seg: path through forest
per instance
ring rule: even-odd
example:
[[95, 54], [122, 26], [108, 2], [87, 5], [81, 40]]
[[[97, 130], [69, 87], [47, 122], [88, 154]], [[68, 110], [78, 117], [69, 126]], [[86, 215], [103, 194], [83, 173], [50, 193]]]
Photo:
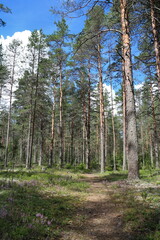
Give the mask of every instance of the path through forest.
[[82, 209], [77, 213], [77, 219], [80, 219], [76, 222], [72, 223], [68, 231], [64, 233], [63, 237], [60, 239], [67, 240], [127, 240], [132, 239], [128, 231], [124, 231], [123, 216], [124, 210], [126, 207], [125, 203], [118, 196], [122, 195], [125, 196], [128, 190], [127, 181], [123, 181], [109, 182], [100, 178], [93, 174], [86, 174], [84, 181], [90, 182], [90, 188], [89, 188], [87, 197]]

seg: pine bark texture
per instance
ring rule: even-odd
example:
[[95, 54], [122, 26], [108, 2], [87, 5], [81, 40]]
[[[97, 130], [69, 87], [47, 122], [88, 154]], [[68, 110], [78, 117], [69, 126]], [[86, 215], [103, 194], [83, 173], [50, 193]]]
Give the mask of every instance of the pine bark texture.
[[152, 28], [154, 40], [154, 44], [156, 59], [157, 76], [158, 80], [158, 85], [159, 93], [160, 95], [160, 43], [158, 37], [158, 32], [156, 20], [155, 7], [155, 0], [150, 0], [151, 12], [151, 16]]
[[123, 170], [127, 170], [127, 149], [126, 145], [127, 146], [126, 131], [126, 92], [125, 85], [125, 81], [123, 78]]
[[127, 0], [120, 0], [121, 19], [122, 33], [123, 56], [124, 72], [125, 77], [126, 97], [126, 111], [127, 133], [128, 155], [128, 178], [131, 179], [136, 179], [139, 177], [138, 164], [138, 147], [137, 136], [136, 121], [135, 104], [134, 97], [133, 80], [132, 71], [131, 52], [130, 43], [129, 24], [129, 20], [127, 6]]

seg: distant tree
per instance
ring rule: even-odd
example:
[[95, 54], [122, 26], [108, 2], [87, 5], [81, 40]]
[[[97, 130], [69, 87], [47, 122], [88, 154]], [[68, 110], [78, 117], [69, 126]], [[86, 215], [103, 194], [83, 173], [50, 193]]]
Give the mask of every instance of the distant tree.
[[55, 23], [57, 28], [57, 30], [52, 34], [48, 36], [48, 42], [50, 49], [50, 55], [52, 56], [53, 62], [57, 69], [57, 79], [59, 79], [59, 134], [60, 138], [59, 151], [59, 156], [61, 168], [63, 166], [64, 162], [64, 132], [63, 125], [64, 127], [63, 114], [63, 85], [65, 74], [64, 74], [68, 56], [67, 49], [70, 45], [69, 40], [70, 36], [68, 27], [64, 18], [62, 18], [62, 20]]
[[16, 80], [15, 77], [15, 69], [17, 65], [17, 59], [19, 55], [20, 51], [21, 42], [19, 40], [15, 40], [15, 38], [9, 45], [8, 49], [10, 52], [10, 64], [9, 68], [10, 72], [9, 81], [8, 83], [10, 87], [9, 92], [9, 107], [8, 114], [7, 131], [6, 139], [5, 156], [5, 167], [9, 166], [8, 165], [8, 152], [9, 148], [10, 132], [11, 123], [12, 113], [12, 109], [13, 91], [14, 90], [13, 88]]
[[4, 87], [5, 87], [6, 82], [8, 77], [8, 72], [6, 64], [4, 62], [4, 58], [3, 54], [4, 56], [2, 49], [2, 45], [0, 45], [0, 108], [1, 106], [2, 92]]
[[29, 119], [28, 141], [27, 148], [26, 167], [31, 169], [33, 153], [32, 155], [33, 150], [33, 146], [35, 130], [36, 116], [38, 99], [38, 95], [40, 86], [40, 65], [42, 61], [46, 54], [46, 45], [45, 36], [42, 31], [34, 30], [29, 38], [29, 40], [28, 49], [30, 53], [30, 60], [32, 88], [31, 89], [31, 97], [30, 102], [31, 100]]

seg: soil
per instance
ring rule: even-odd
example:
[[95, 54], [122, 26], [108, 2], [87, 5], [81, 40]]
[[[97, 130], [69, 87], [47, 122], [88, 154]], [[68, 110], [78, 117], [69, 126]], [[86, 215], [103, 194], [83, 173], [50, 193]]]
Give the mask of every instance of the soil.
[[85, 174], [85, 178], [84, 180], [89, 182], [90, 186], [86, 200], [81, 210], [77, 209], [77, 218], [78, 220], [71, 224], [67, 232], [65, 231], [61, 240], [127, 240], [131, 239], [131, 234], [124, 229], [123, 217], [123, 213], [125, 208], [125, 203], [121, 201], [117, 201], [116, 197], [116, 193], [121, 194], [127, 194], [128, 184], [125, 180], [113, 182], [108, 182], [103, 180], [99, 178], [93, 174]]

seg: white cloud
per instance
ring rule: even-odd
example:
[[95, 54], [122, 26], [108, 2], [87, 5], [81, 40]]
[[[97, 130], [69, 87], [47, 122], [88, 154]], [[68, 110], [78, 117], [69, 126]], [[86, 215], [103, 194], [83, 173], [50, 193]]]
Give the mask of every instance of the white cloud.
[[134, 88], [137, 90], [142, 88], [143, 87], [143, 83], [135, 85], [134, 84]]
[[[10, 43], [12, 43], [13, 40], [17, 40], [21, 42], [22, 43], [19, 50], [19, 56], [17, 57], [15, 71], [15, 82], [13, 88], [13, 92], [16, 88], [17, 84], [17, 79], [22, 76], [25, 69], [29, 68], [29, 63], [26, 57], [27, 57], [27, 49], [28, 39], [31, 35], [31, 31], [27, 30], [26, 30], [22, 32], [15, 32], [13, 36], [7, 36], [5, 39], [2, 35], [0, 39], [0, 44], [2, 44], [3, 51], [4, 55], [4, 59], [8, 67], [8, 69], [12, 68], [13, 61], [12, 63], [13, 56], [11, 52], [10, 52], [8, 48]], [[3, 91], [2, 96], [2, 103], [5, 107], [6, 106], [8, 105], [9, 97], [9, 91]], [[10, 85], [9, 82], [6, 86], [6, 88], [10, 89]]]
[[[103, 87], [103, 92], [104, 96], [106, 94], [108, 95], [108, 99], [110, 103], [111, 106], [111, 87], [110, 85], [106, 85], [104, 82]], [[114, 89], [112, 88], [113, 105], [113, 111], [116, 116], [118, 110], [116, 109], [118, 108], [115, 102], [115, 98], [116, 94]], [[94, 90], [94, 95], [95, 93], [99, 98], [98, 88], [97, 86]], [[94, 103], [95, 100], [95, 97], [93, 94], [93, 98], [92, 96], [91, 99]]]
[[25, 46], [27, 46], [28, 42], [28, 39], [31, 35], [31, 31], [27, 30], [26, 30], [22, 32], [17, 32], [13, 34], [15, 35], [11, 36], [7, 36], [5, 39], [2, 35], [0, 41], [0, 42], [3, 46], [4, 49], [6, 49], [6, 48], [9, 44], [10, 43], [15, 39], [21, 41], [22, 41], [22, 45]]

